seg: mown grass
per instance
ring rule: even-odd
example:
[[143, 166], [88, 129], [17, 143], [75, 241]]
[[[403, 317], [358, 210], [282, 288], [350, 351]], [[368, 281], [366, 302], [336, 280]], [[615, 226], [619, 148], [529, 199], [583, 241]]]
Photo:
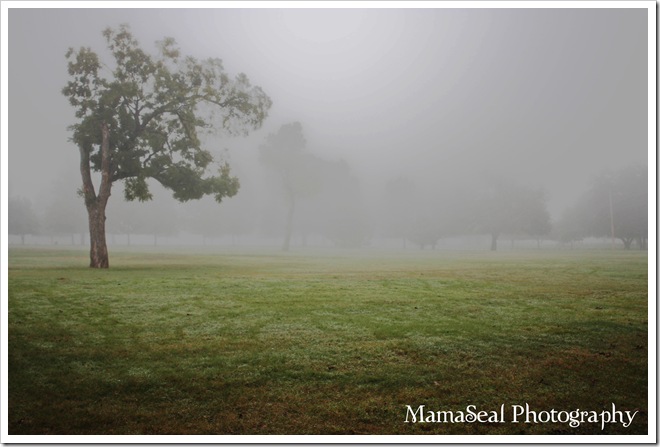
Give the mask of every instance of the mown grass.
[[[88, 269], [85, 251], [9, 249], [9, 434], [647, 434], [647, 253], [618, 251], [540, 251], [489, 253], [451, 252], [360, 253], [338, 252], [285, 254], [248, 252], [202, 254], [142, 252], [112, 253], [112, 267], [106, 271]], [[525, 403], [538, 410], [603, 410], [615, 403], [618, 409], [639, 411], [631, 426], [586, 424], [574, 429], [565, 424], [482, 423], [462, 424], [405, 424], [406, 405], [437, 410], [464, 410], [470, 403], [484, 410]]]

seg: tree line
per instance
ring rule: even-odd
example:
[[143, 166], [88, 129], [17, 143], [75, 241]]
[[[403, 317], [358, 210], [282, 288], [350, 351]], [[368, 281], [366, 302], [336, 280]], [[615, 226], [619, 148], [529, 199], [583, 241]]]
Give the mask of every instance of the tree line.
[[[338, 247], [361, 247], [378, 244], [379, 239], [398, 240], [401, 248], [434, 249], [444, 239], [474, 236], [489, 237], [490, 244], [483, 243], [483, 249], [495, 250], [504, 242], [513, 246], [515, 241], [532, 240], [539, 247], [542, 241], [555, 241], [558, 245], [571, 246], [588, 238], [601, 238], [609, 244], [612, 239], [625, 249], [646, 249], [648, 234], [648, 173], [645, 166], [633, 166], [599, 174], [591, 183], [555, 221], [547, 211], [547, 196], [542, 189], [528, 187], [500, 178], [484, 179], [477, 184], [455, 185], [452, 190], [439, 191], [417, 184], [413, 178], [401, 176], [382, 183], [380, 203], [370, 208], [363, 196], [360, 183], [347, 162], [326, 160], [307, 150], [301, 150], [302, 158], [295, 163], [286, 163], [286, 170], [280, 171], [281, 158], [270, 154], [261, 160], [264, 173], [264, 184], [270, 194], [261, 201], [254, 198], [262, 192], [255, 191], [217, 206], [212, 199], [203, 199], [180, 209], [163, 207], [156, 203], [137, 203], [118, 201], [113, 204], [107, 229], [112, 242], [129, 245], [141, 235], [143, 245], [147, 234], [156, 246], [161, 238], [174, 237], [182, 232], [199, 236], [199, 243], [206, 244], [217, 238], [225, 237], [238, 244], [254, 235], [280, 239], [283, 250], [289, 250], [295, 235], [297, 245], [318, 244], [320, 240]], [[26, 235], [51, 236], [72, 244], [89, 244], [83, 205], [75, 194], [58, 197], [39, 215], [28, 199], [13, 196], [9, 200], [9, 234], [19, 236], [24, 244]], [[274, 151], [271, 138], [267, 138], [259, 152]], [[270, 155], [279, 161], [274, 164], [267, 160]], [[285, 129], [301, 129], [298, 123]]]

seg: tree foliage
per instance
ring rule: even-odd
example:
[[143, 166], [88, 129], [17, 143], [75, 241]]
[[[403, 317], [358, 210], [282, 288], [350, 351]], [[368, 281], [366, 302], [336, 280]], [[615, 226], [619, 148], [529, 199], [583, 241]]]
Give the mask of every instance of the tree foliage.
[[288, 195], [301, 196], [312, 196], [319, 191], [321, 182], [319, 177], [322, 167], [322, 160], [306, 149], [306, 141], [303, 134], [302, 126], [298, 121], [281, 126], [277, 133], [272, 133], [267, 136], [265, 143], [260, 146], [260, 160], [264, 165], [278, 173], [281, 179], [282, 184]]
[[107, 28], [103, 33], [114, 62], [112, 67], [103, 64], [98, 55], [89, 48], [71, 49], [67, 52], [69, 74], [71, 79], [63, 90], [80, 121], [71, 127], [74, 141], [88, 156], [93, 171], [101, 171], [102, 165], [100, 125], [105, 122], [109, 127], [112, 152], [110, 182], [124, 180], [125, 199], [149, 200], [151, 196], [146, 179], [153, 178], [172, 191], [176, 199], [183, 201], [199, 198], [205, 194], [214, 194], [217, 200], [235, 194], [239, 183], [229, 175], [229, 167], [225, 163], [220, 167], [219, 176], [205, 177], [205, 171], [213, 159], [210, 152], [202, 148], [199, 130], [215, 128], [219, 122], [222, 129], [231, 134], [246, 134], [250, 129], [260, 127], [272, 102], [260, 88], [252, 85], [243, 73], [232, 79], [225, 73], [220, 59], [198, 60], [192, 56], [182, 57], [173, 39], [167, 38], [158, 44], [159, 53], [154, 58], [142, 50], [126, 25], [116, 30]]

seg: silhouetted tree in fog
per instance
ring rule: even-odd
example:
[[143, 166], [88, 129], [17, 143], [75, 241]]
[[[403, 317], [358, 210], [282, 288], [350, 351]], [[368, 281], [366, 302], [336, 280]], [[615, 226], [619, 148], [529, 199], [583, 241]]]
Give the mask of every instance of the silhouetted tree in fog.
[[478, 233], [485, 233], [490, 235], [491, 239], [490, 251], [497, 251], [497, 242], [499, 237], [504, 234], [513, 235], [527, 234], [533, 237], [539, 242], [541, 237], [550, 232], [550, 216], [546, 207], [546, 200], [543, 191], [526, 188], [503, 179], [492, 179], [480, 189], [478, 187], [471, 199], [471, 208], [467, 222], [471, 222], [470, 226]]
[[585, 233], [598, 237], [612, 237], [622, 240], [625, 249], [629, 249], [635, 240], [640, 249], [646, 249], [648, 234], [648, 171], [646, 166], [632, 166], [612, 172], [602, 174], [595, 179], [591, 187], [579, 200], [583, 215], [582, 219]]
[[284, 251], [289, 251], [293, 225], [294, 213], [298, 199], [304, 197], [312, 197], [320, 192], [321, 184], [322, 160], [306, 150], [306, 141], [303, 135], [302, 126], [299, 121], [281, 126], [278, 132], [268, 135], [265, 143], [260, 146], [260, 159], [263, 164], [278, 174], [287, 203], [285, 234], [283, 246]]
[[520, 212], [517, 199], [517, 190], [513, 184], [500, 180], [495, 180], [487, 185], [484, 189], [478, 190], [476, 195], [473, 198], [472, 220], [476, 232], [489, 234], [491, 238], [490, 250], [493, 251], [497, 250], [497, 242], [500, 235], [504, 233], [516, 233], [520, 227]]
[[408, 235], [408, 239], [412, 242], [418, 245], [420, 249], [424, 249], [426, 246], [430, 246], [434, 250], [441, 236], [441, 224], [431, 216], [422, 214], [417, 217], [410, 229]]

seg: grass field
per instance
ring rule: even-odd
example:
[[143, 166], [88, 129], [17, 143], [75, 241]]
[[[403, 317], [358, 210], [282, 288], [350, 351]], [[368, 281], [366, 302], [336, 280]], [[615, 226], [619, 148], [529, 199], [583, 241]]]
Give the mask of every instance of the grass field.
[[[422, 251], [356, 253], [340, 251], [287, 253], [267, 252], [203, 253], [112, 252], [109, 271], [89, 270], [84, 250], [10, 249], [8, 272], [9, 434], [647, 434], [648, 301], [647, 252], [534, 250], [502, 253]], [[407, 406], [425, 405], [428, 410], [465, 410], [468, 404], [486, 411], [526, 403], [535, 410], [603, 410], [611, 407], [638, 412], [631, 425], [585, 423], [574, 429], [566, 423], [405, 423]]]

